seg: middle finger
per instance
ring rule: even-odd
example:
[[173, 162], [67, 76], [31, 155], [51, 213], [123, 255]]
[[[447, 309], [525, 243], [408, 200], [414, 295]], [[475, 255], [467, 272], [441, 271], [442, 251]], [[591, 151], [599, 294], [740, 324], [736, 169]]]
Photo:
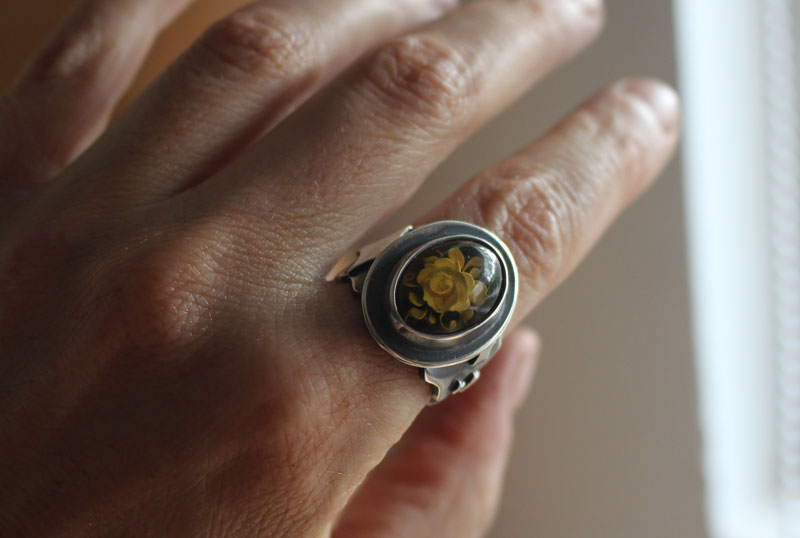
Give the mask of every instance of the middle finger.
[[327, 262], [385, 213], [398, 206], [443, 158], [474, 129], [500, 111], [545, 73], [575, 54], [597, 34], [602, 22], [601, 0], [478, 0], [417, 32], [389, 42], [364, 61], [362, 65], [288, 119], [231, 166], [197, 190], [196, 196], [215, 205], [233, 197], [234, 214], [245, 220], [242, 224], [251, 229], [253, 215], [267, 229], [279, 228], [299, 235], [298, 239]]
[[[217, 22], [150, 87], [112, 127], [93, 150], [96, 159], [89, 159], [89, 166], [96, 166], [97, 159], [107, 163], [120, 162], [129, 173], [104, 174], [101, 196], [116, 198], [122, 195], [135, 200], [173, 194], [207, 177], [277, 123], [303, 101], [374, 44], [438, 16], [453, 6], [457, 0], [395, 0], [391, 2], [370, 0], [256, 0]], [[73, 176], [92, 176], [78, 169]]]

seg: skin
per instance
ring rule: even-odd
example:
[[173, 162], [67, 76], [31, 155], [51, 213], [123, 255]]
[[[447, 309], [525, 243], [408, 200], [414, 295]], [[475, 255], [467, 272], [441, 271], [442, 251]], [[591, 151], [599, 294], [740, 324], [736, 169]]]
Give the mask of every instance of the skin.
[[[603, 26], [600, 0], [480, 0], [459, 6], [446, 0], [261, 0], [218, 22], [109, 126], [107, 120], [154, 37], [190, 0], [84, 0], [0, 101], [0, 493], [0, 533], [4, 536], [304, 536], [365, 537], [484, 536], [493, 518], [512, 435], [512, 419], [525, 394], [539, 342], [529, 329], [514, 330], [473, 389], [426, 409], [430, 391], [413, 370], [387, 358], [369, 336], [348, 286], [324, 282], [323, 274], [354, 240], [401, 204], [454, 147], [538, 80], [587, 45]], [[507, 241], [519, 264], [522, 280], [515, 324], [568, 275], [616, 215], [652, 181], [672, 154], [678, 132], [678, 103], [673, 91], [653, 80], [626, 78], [579, 106], [541, 139], [473, 178], [418, 223], [457, 218], [489, 228]]]

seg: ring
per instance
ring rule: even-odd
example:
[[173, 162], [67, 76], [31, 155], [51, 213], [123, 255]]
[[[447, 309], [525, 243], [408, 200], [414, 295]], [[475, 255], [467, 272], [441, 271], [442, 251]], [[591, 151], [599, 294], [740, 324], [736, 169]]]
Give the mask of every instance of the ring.
[[518, 296], [518, 271], [512, 253], [502, 240], [490, 231], [472, 224], [456, 221], [441, 221], [416, 228], [409, 226], [376, 242], [351, 250], [337, 262], [326, 277], [328, 281], [349, 280], [355, 293], [360, 296], [366, 326], [378, 345], [398, 361], [419, 368], [421, 377], [433, 386], [432, 403], [440, 402], [451, 394], [463, 391], [479, 378], [480, 371], [500, 348], [502, 337], [511, 320]]

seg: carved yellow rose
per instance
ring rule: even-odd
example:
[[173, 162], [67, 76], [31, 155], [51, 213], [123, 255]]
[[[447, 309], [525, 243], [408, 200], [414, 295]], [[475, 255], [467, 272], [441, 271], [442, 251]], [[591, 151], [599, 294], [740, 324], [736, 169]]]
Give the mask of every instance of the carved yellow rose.
[[423, 288], [423, 301], [436, 312], [440, 314], [450, 311], [460, 313], [466, 310], [471, 306], [470, 295], [475, 286], [476, 282], [472, 275], [463, 271], [464, 265], [464, 257], [459, 249], [455, 248], [450, 250], [447, 258], [432, 256], [425, 260], [425, 266], [417, 276], [417, 283]]
[[[415, 292], [408, 293], [409, 302], [414, 305], [407, 314], [417, 320], [425, 319], [429, 325], [440, 324], [446, 331], [453, 331], [462, 327], [474, 314], [473, 306], [483, 305], [487, 297], [487, 286], [477, 279], [482, 270], [483, 259], [476, 256], [465, 263], [465, 257], [459, 248], [451, 248], [445, 256], [430, 256], [424, 259], [424, 266], [414, 278], [410, 274], [403, 284], [408, 287], [421, 288], [422, 296]], [[460, 314], [445, 325], [443, 316], [448, 313]]]

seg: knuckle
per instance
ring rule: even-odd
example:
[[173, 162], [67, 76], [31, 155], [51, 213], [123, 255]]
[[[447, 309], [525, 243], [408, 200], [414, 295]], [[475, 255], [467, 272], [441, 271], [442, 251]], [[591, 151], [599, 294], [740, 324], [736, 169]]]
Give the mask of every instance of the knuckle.
[[642, 182], [656, 165], [662, 151], [660, 127], [650, 107], [638, 96], [625, 89], [624, 82], [605, 94], [592, 105], [576, 113], [572, 121], [576, 131], [594, 150], [593, 161], [601, 176], [608, 178], [618, 178], [624, 184], [636, 185]]
[[479, 74], [469, 67], [469, 63], [458, 50], [442, 41], [430, 36], [406, 36], [386, 44], [375, 53], [368, 66], [368, 78], [381, 97], [394, 107], [398, 106], [422, 115], [446, 121], [457, 117], [465, 108], [471, 96], [477, 93], [480, 85]]
[[660, 139], [658, 121], [655, 117], [651, 107], [643, 102], [642, 98], [629, 93], [625, 96], [618, 98], [620, 102], [615, 108], [617, 112], [609, 121], [614, 122], [609, 132], [612, 138], [611, 142], [612, 150], [611, 155], [616, 170], [629, 178], [641, 178], [653, 165], [653, 156], [658, 155], [659, 151], [652, 151], [659, 145], [651, 143]]
[[488, 228], [496, 230], [509, 241], [513, 249], [520, 254], [516, 257], [521, 269], [531, 280], [535, 288], [540, 289], [557, 274], [567, 257], [576, 226], [575, 196], [567, 186], [568, 182], [562, 180], [553, 172], [545, 172], [534, 176], [529, 168], [508, 165], [494, 170], [489, 177], [480, 181], [475, 197], [480, 218]]
[[516, 0], [528, 10], [532, 20], [541, 20], [550, 21], [557, 31], [568, 32], [577, 25], [588, 23], [593, 26], [599, 26], [603, 24], [605, 19], [605, 6], [603, 0], [589, 0], [585, 2], [551, 2], [547, 0]]
[[594, 35], [605, 24], [605, 8], [603, 0], [590, 0], [583, 2], [554, 2], [547, 0], [509, 0], [519, 8], [520, 15], [531, 24], [538, 28], [542, 39], [545, 39], [551, 43], [562, 43], [567, 50], [576, 48], [590, 36]]
[[31, 65], [24, 78], [22, 83], [43, 83], [55, 80], [76, 78], [91, 78], [99, 71], [110, 48], [107, 35], [99, 18], [95, 17], [84, 17], [79, 20], [77, 27], [69, 28], [58, 35], [54, 40], [47, 44]]
[[274, 8], [252, 7], [237, 12], [218, 22], [206, 33], [200, 44], [225, 65], [249, 74], [280, 77], [290, 75], [301, 69], [314, 54], [310, 50], [314, 42], [303, 27], [295, 22], [291, 16]]
[[134, 345], [164, 351], [183, 347], [199, 339], [209, 327], [216, 304], [224, 295], [224, 283], [218, 249], [207, 241], [193, 238], [169, 241], [152, 249], [140, 257], [127, 268], [120, 283], [122, 299], [119, 306], [125, 311], [121, 317], [127, 326], [126, 332], [133, 340]]

